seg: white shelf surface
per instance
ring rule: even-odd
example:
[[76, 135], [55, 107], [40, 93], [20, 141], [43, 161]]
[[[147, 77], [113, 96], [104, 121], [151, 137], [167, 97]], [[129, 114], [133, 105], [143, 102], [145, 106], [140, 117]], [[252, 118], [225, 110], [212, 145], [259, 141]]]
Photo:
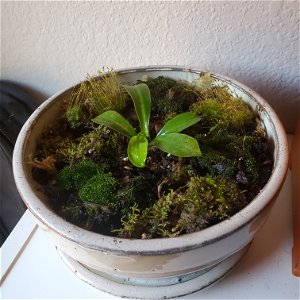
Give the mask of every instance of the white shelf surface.
[[[286, 181], [268, 220], [253, 242], [249, 251], [238, 265], [223, 279], [214, 285], [202, 291], [182, 297], [181, 299], [299, 299], [299, 286], [300, 280], [292, 275], [291, 259], [292, 239], [292, 214], [291, 175], [289, 170]], [[82, 281], [67, 267], [58, 254], [54, 246], [43, 231], [37, 227], [34, 217], [27, 211], [1, 248], [1, 299], [115, 299], [122, 299], [100, 291]]]

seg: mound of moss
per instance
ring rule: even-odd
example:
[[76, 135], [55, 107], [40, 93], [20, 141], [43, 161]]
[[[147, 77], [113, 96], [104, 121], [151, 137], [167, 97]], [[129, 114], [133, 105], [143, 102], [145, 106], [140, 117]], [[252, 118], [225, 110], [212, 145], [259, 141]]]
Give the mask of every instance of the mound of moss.
[[59, 174], [59, 180], [62, 186], [67, 190], [71, 189], [74, 191], [78, 191], [79, 198], [84, 202], [89, 202], [107, 206], [113, 206], [115, 197], [114, 198], [114, 193], [118, 185], [118, 181], [114, 178], [110, 172], [106, 172], [97, 164], [90, 160], [83, 160], [76, 164], [64, 167]]
[[79, 127], [83, 124], [84, 114], [80, 105], [76, 104], [75, 104], [69, 108], [66, 112], [66, 117], [72, 129], [75, 129]]
[[176, 191], [172, 191], [165, 196], [161, 198], [152, 206], [141, 211], [137, 205], [133, 206], [131, 211], [128, 215], [127, 220], [123, 221], [122, 227], [118, 232], [120, 237], [133, 238], [145, 238], [172, 237], [177, 236], [180, 234], [194, 232], [214, 224], [227, 218], [241, 209], [247, 204], [246, 197], [233, 180], [222, 177], [200, 177], [192, 177], [185, 187]]
[[79, 192], [79, 196], [82, 201], [95, 203], [108, 206], [114, 206], [114, 193], [117, 187], [118, 187], [118, 183], [116, 179], [112, 175], [110, 172], [106, 173], [100, 172], [93, 176], [80, 188]]
[[207, 127], [211, 130], [222, 129], [226, 129], [233, 132], [246, 132], [247, 129], [255, 129], [255, 118], [253, 112], [241, 98], [235, 96], [229, 92], [228, 88], [215, 86], [211, 89], [211, 93], [205, 94], [201, 96], [205, 99], [198, 101], [193, 105], [192, 110], [202, 117], [202, 124]]
[[175, 115], [185, 111], [188, 111], [190, 106], [196, 101], [197, 95], [191, 90], [187, 88], [187, 84], [185, 83], [161, 76], [155, 78], [149, 78], [146, 82], [151, 92], [152, 98], [152, 109], [153, 115], [164, 115], [164, 120], [168, 120]]
[[97, 164], [90, 160], [83, 160], [78, 163], [73, 165], [68, 165], [66, 166], [60, 171], [59, 176], [59, 180], [61, 184], [65, 189], [69, 190], [71, 189], [78, 190], [82, 188], [90, 178], [99, 173], [102, 173], [103, 171]]

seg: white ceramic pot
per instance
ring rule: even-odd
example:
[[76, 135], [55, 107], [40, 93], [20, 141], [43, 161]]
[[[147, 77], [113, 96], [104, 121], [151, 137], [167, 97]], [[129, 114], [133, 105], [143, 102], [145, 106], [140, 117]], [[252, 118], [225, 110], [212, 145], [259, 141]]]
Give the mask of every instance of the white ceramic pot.
[[[29, 155], [33, 153], [44, 126], [54, 120], [59, 112], [59, 108], [63, 100], [69, 97], [73, 87], [56, 94], [42, 104], [32, 115], [22, 129], [16, 143], [13, 159], [13, 167], [16, 184], [20, 194], [28, 208], [37, 219], [41, 227], [49, 234], [63, 259], [78, 276], [92, 285], [107, 292], [124, 297], [161, 299], [184, 295], [203, 288], [214, 282], [226, 274], [239, 260], [246, 251], [252, 240], [265, 221], [284, 181], [288, 166], [288, 156], [287, 141], [284, 129], [275, 113], [268, 103], [252, 90], [240, 83], [227, 77], [211, 74], [215, 79], [221, 83], [227, 84], [232, 91], [243, 98], [257, 113], [265, 126], [268, 138], [273, 149], [274, 167], [272, 175], [268, 182], [252, 202], [239, 212], [227, 220], [196, 233], [186, 234], [178, 237], [147, 240], [124, 239], [111, 237], [88, 231], [67, 222], [49, 208], [47, 199], [40, 191], [38, 184], [33, 180], [30, 166], [27, 162]], [[170, 67], [158, 66], [132, 69], [117, 71], [119, 77], [122, 82], [131, 84], [145, 75], [152, 77], [161, 75], [176, 79], [182, 79], [191, 82], [199, 76], [200, 70], [178, 67]]]

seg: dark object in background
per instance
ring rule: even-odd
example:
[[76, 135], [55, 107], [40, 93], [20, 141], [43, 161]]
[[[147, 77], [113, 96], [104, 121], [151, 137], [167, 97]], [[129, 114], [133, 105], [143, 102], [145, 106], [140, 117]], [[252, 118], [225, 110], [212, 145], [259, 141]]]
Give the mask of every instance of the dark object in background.
[[14, 145], [20, 130], [22, 126], [37, 106], [35, 99], [20, 86], [11, 82], [0, 80], [0, 166], [1, 179], [0, 184], [0, 246], [1, 246], [22, 216], [26, 209], [26, 208], [17, 191], [13, 177], [11, 164]]

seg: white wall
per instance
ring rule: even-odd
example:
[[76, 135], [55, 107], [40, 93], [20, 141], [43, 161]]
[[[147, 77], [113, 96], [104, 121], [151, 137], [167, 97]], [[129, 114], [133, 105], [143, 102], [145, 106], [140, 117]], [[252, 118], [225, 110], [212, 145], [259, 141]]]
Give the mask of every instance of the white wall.
[[16, 81], [49, 96], [57, 91], [83, 79], [87, 73], [94, 73], [104, 65], [115, 69], [134, 66], [165, 64], [192, 66], [224, 74], [239, 80], [254, 89], [267, 99], [279, 114], [289, 132], [293, 130], [299, 109], [299, 1], [241, 1], [139, 2], [87, 2], [63, 1], [57, 2], [43, 1], [39, 2], [27, 1], [18, 2], [1, 0], [1, 78]]

